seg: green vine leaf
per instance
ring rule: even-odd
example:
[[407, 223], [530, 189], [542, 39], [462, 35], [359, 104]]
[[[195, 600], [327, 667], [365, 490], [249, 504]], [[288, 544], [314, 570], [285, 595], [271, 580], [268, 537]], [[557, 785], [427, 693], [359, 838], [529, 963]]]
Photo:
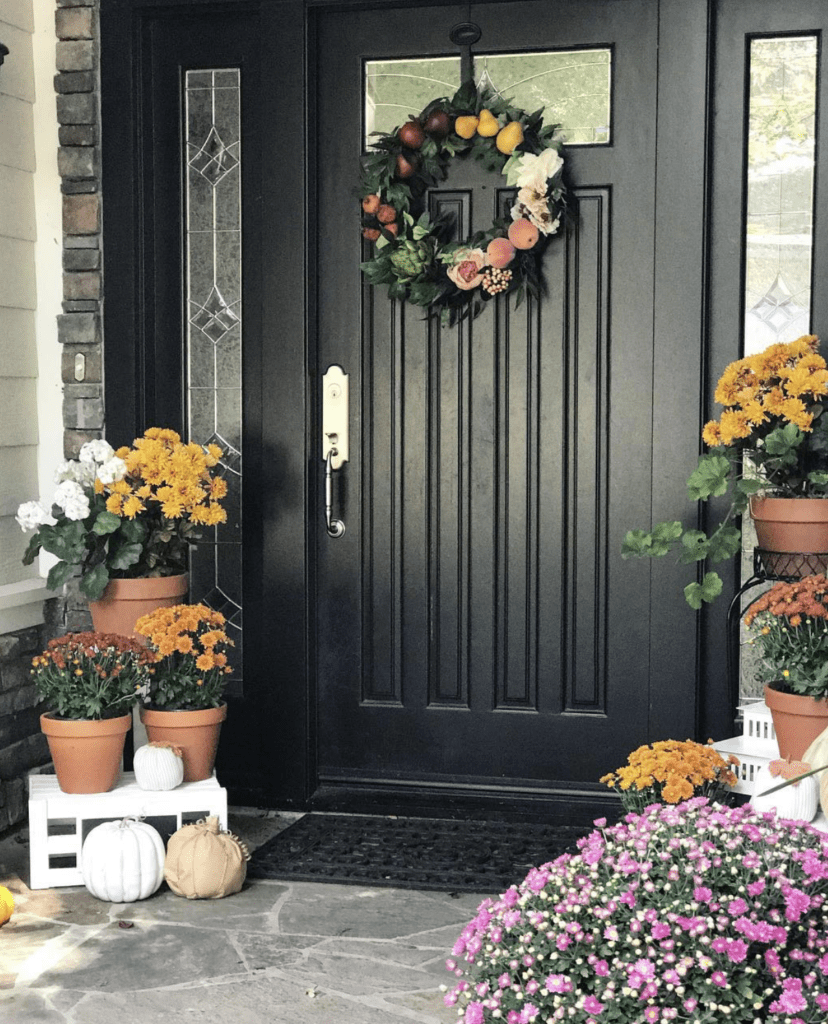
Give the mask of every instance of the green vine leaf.
[[684, 592], [687, 603], [695, 610], [699, 610], [704, 603], [710, 603], [722, 592], [723, 586], [721, 578], [714, 572], [707, 572], [701, 583], [695, 582], [685, 587]]

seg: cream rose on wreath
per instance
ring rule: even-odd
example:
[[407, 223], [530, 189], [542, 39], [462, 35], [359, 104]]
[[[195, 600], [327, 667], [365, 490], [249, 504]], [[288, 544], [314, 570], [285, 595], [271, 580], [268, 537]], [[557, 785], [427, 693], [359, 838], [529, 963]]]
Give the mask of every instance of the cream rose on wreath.
[[467, 249], [459, 249], [455, 254], [453, 265], [447, 271], [449, 279], [461, 290], [469, 290], [479, 287], [483, 281], [483, 270], [487, 264], [486, 254], [480, 249]]
[[553, 177], [563, 166], [563, 160], [557, 150], [549, 148], [536, 155], [524, 153], [521, 158], [517, 168], [517, 175], [516, 184], [520, 187], [533, 187], [546, 195], [546, 182]]

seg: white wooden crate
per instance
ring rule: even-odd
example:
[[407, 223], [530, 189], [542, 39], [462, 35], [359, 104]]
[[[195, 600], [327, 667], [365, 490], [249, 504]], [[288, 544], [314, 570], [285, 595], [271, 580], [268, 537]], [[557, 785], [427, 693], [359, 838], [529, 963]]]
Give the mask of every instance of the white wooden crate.
[[721, 754], [726, 757], [730, 754], [734, 755], [739, 761], [739, 765], [732, 768], [737, 777], [737, 783], [733, 788], [733, 792], [753, 796], [753, 785], [756, 772], [759, 767], [778, 757], [778, 750], [770, 751], [743, 735], [715, 742], [713, 746]]
[[743, 717], [743, 737], [751, 743], [751, 749], [758, 753], [768, 753], [771, 759], [779, 756], [778, 746], [770, 710], [763, 699], [743, 704], [739, 707]]
[[60, 788], [55, 775], [29, 775], [29, 806], [30, 888], [37, 889], [83, 884], [81, 865], [82, 844], [89, 831], [102, 822], [133, 816], [143, 817], [157, 828], [165, 842], [181, 825], [209, 816], [218, 816], [223, 827], [227, 828], [227, 790], [219, 786], [215, 777], [202, 781], [183, 784], [172, 790], [159, 792], [143, 790], [135, 783], [134, 774], [124, 772], [115, 787], [108, 792], [99, 794], [66, 794]]

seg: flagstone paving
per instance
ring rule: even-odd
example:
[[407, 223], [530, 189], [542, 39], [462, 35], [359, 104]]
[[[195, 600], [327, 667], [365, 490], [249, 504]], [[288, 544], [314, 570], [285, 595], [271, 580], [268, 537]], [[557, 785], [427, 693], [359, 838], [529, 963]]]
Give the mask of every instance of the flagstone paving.
[[[192, 901], [176, 897], [165, 885], [147, 900], [125, 905], [100, 902], [81, 887], [29, 890], [27, 835], [21, 830], [0, 840], [0, 882], [14, 893], [16, 905], [12, 918], [0, 930], [0, 1021], [18, 1024], [108, 1024], [118, 1018], [126, 1024], [167, 1024], [172, 1019], [199, 1024], [317, 1024], [448, 1024], [457, 1020], [457, 1011], [444, 1007], [439, 986], [450, 980], [443, 963], [460, 929], [472, 917], [482, 896], [321, 884], [250, 880], [239, 894], [216, 901]], [[244, 811], [231, 813], [230, 826], [253, 847], [291, 822], [291, 817]]]

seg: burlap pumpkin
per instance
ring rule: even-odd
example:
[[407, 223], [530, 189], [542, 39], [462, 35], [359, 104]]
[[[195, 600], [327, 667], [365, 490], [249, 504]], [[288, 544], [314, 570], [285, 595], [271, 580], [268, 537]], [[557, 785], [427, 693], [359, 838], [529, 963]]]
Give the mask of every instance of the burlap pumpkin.
[[217, 899], [239, 891], [245, 880], [250, 856], [246, 846], [238, 837], [221, 828], [218, 817], [213, 816], [194, 824], [186, 825], [173, 834], [168, 843], [165, 865], [165, 879], [174, 893], [189, 899]]

